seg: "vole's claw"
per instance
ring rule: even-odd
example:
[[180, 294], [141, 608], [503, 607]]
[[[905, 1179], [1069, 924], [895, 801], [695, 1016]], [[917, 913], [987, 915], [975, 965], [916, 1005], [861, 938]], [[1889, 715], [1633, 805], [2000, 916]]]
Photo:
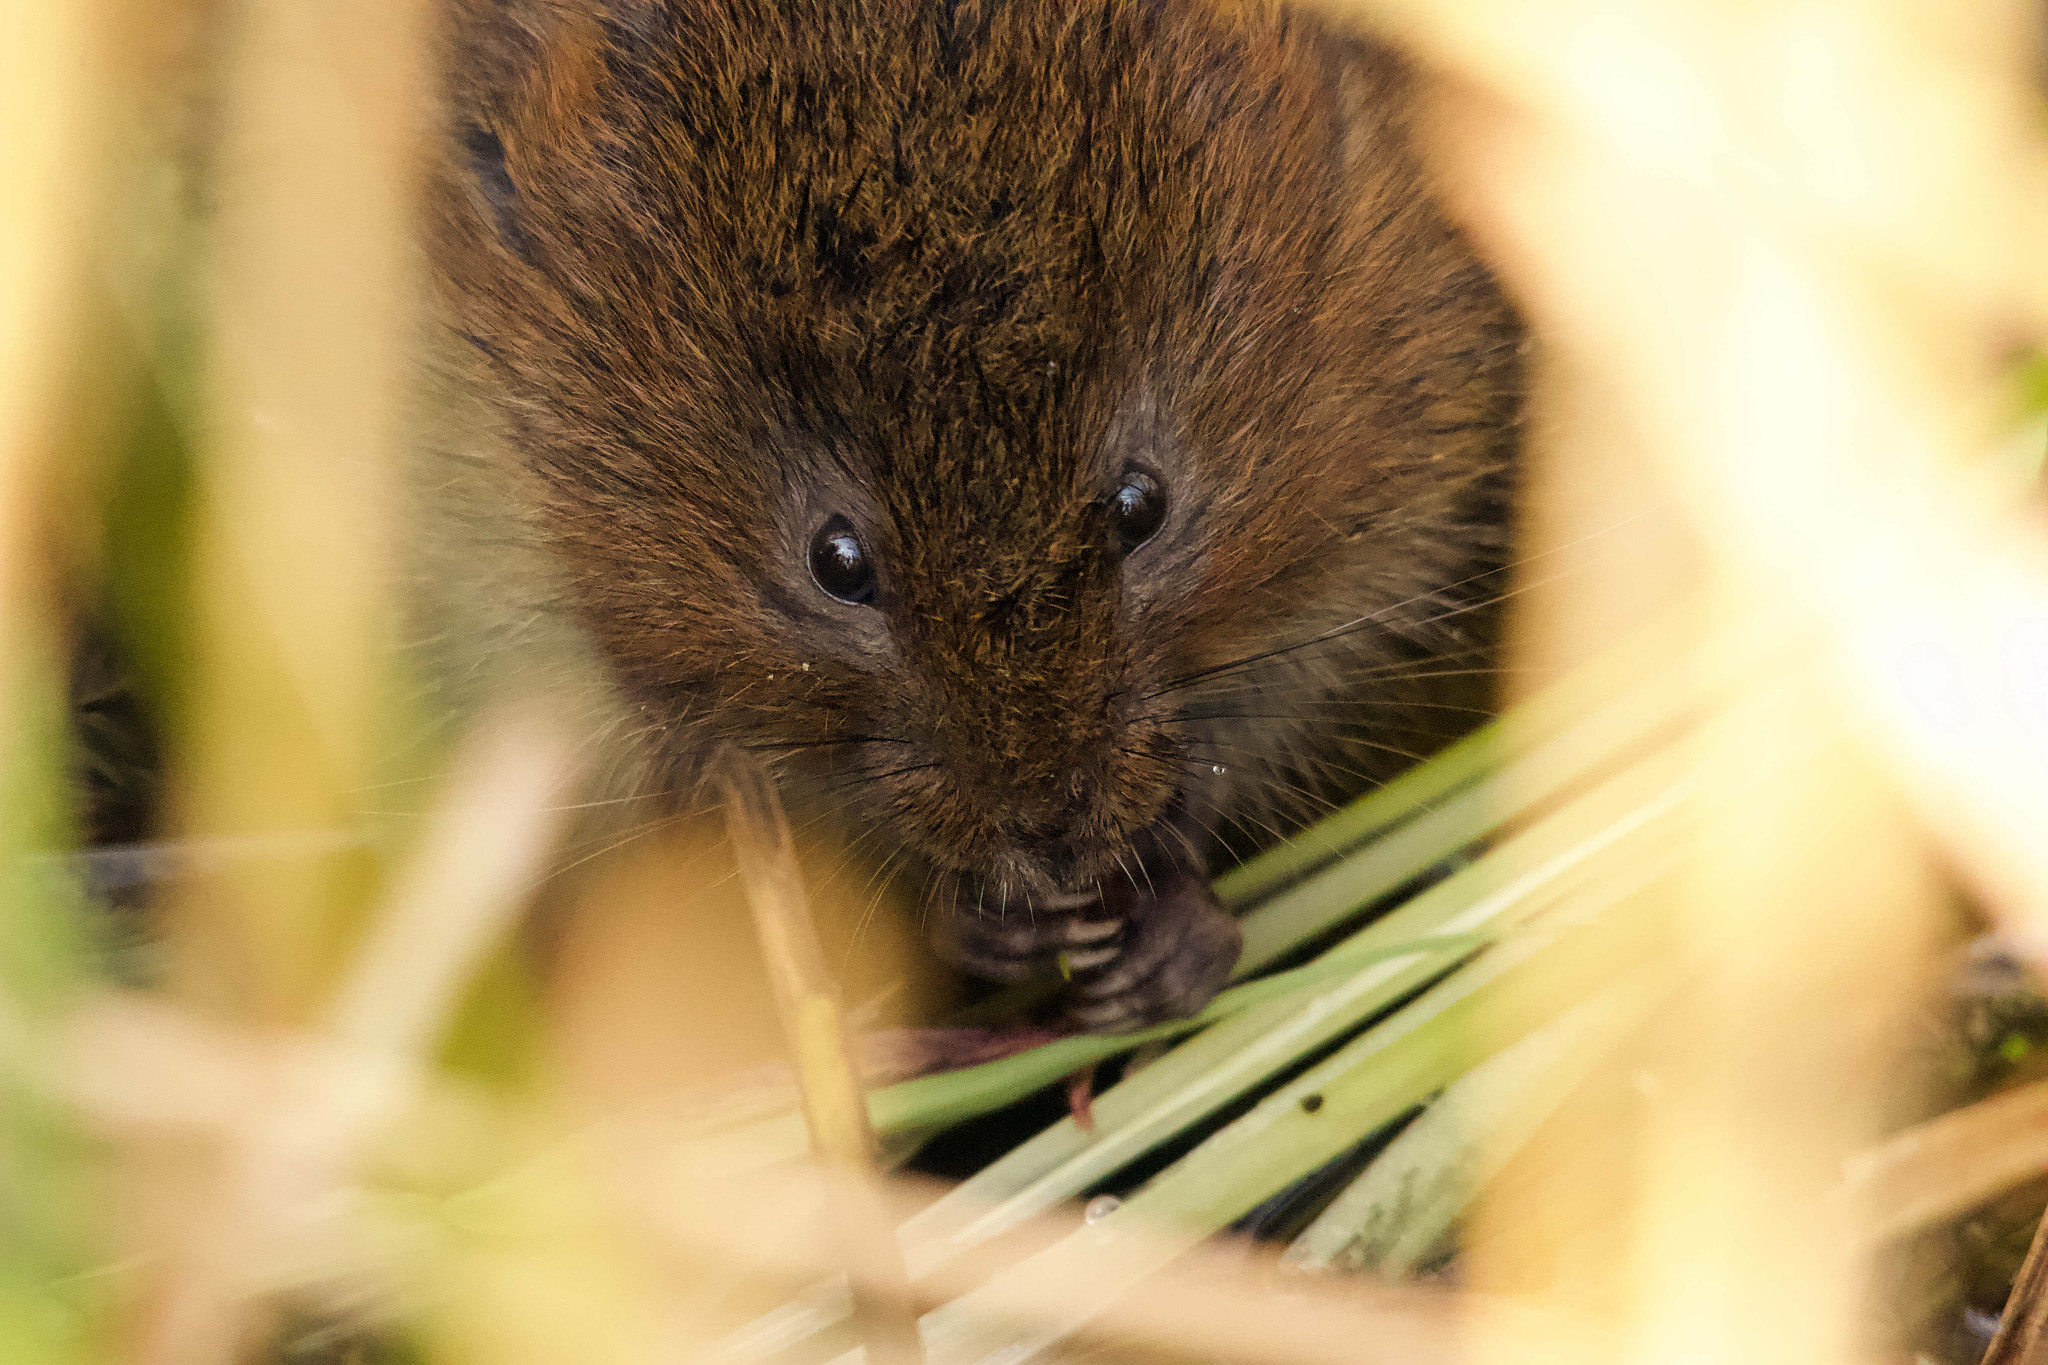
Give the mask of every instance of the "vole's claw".
[[947, 918], [936, 944], [942, 956], [958, 967], [989, 980], [1012, 981], [1028, 978], [1053, 962], [1068, 980], [1063, 1013], [1068, 1024], [1092, 1032], [1122, 1031], [1194, 1014], [1206, 1005], [1227, 980], [1241, 949], [1241, 930], [1198, 873], [1170, 867], [1152, 874], [1144, 886], [1112, 890], [1105, 900], [1063, 910], [959, 904]]
[[950, 964], [979, 977], [997, 981], [1017, 981], [1033, 975], [1044, 964], [1051, 949], [1043, 941], [1036, 925], [961, 907], [948, 916], [933, 943], [940, 956]]
[[1072, 1023], [1096, 1033], [1123, 1030], [1193, 1015], [1206, 1005], [1226, 982], [1243, 946], [1240, 928], [1200, 876], [1176, 870], [1155, 877], [1151, 886], [1115, 899], [1107, 908], [1118, 914], [1119, 936], [1081, 961], [1079, 953], [1067, 955], [1072, 974], [1065, 1013]]
[[946, 918], [934, 944], [943, 959], [986, 980], [1012, 981], [1031, 976], [1050, 962], [1059, 961], [1069, 972], [1107, 961], [1117, 952], [1112, 943], [1123, 927], [1119, 920], [1105, 917], [1101, 905], [1092, 902], [1078, 909], [1054, 910], [1041, 907], [996, 909], [962, 903]]

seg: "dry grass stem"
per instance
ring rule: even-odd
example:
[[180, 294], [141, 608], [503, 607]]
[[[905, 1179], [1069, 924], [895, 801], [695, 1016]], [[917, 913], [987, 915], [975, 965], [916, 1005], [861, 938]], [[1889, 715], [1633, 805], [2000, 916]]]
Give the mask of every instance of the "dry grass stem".
[[[189, 706], [169, 719], [176, 769], [169, 822], [184, 837], [292, 834], [350, 826], [374, 773], [390, 716], [392, 516], [416, 333], [412, 231], [418, 138], [428, 108], [428, 0], [376, 0], [346, 7], [263, 5], [223, 8], [224, 69], [208, 189], [218, 205], [206, 218], [204, 458], [197, 463]], [[365, 872], [360, 856], [255, 860], [191, 883], [170, 912], [169, 956], [180, 993], [250, 1019], [304, 1027], [330, 993], [345, 958]]]
[[2044, 1220], [2038, 1227], [2020, 1271], [2016, 1277], [1998, 1329], [1979, 1365], [2048, 1365], [2048, 1220]]
[[1873, 1246], [1958, 1214], [2048, 1170], [2048, 1081], [2032, 1083], [1912, 1127], [1857, 1157], [1846, 1171], [1844, 1194], [1852, 1209], [1851, 1222]]
[[1442, 102], [1438, 142], [1467, 213], [1543, 337], [1558, 465], [1589, 462], [1618, 441], [1655, 473], [1646, 495], [1678, 506], [1702, 552], [1672, 585], [1696, 633], [1675, 670], [1757, 628], [1812, 645], [1802, 658], [1749, 660], [1738, 692], [1692, 746], [1691, 764], [1706, 792], [1666, 914], [1671, 948], [1696, 983], [1646, 1042], [1637, 1100], [1583, 1134], [1601, 1155], [1527, 1180], [1526, 1200], [1492, 1201], [1481, 1219], [1500, 1234], [1478, 1282], [1591, 1304], [1613, 1332], [1605, 1359], [1846, 1362], [1861, 1350], [1856, 1243], [1836, 1196], [1842, 1158], [1872, 1142], [1898, 1022], [1928, 949], [1935, 880], [1896, 789], [2023, 935], [2048, 905], [2048, 742], [2037, 718], [2048, 656], [2012, 645], [2048, 629], [2048, 543], [2012, 486], [1987, 479], [2009, 337], [2042, 332], [2048, 169], [2017, 6], [1813, 0], [1766, 6], [1576, 0], [1488, 0], [1461, 6], [1387, 0], [1363, 7], [1460, 82]]
[[2048, 325], [2039, 242], [2048, 237], [2048, 156], [2037, 126], [2023, 10], [2014, 5], [1817, 1], [1739, 11], [1698, 4], [1643, 8], [1598, 0], [1443, 7], [1393, 1], [1373, 6], [1430, 56], [1475, 80], [1493, 102], [1460, 104], [1446, 130], [1471, 210], [1544, 332], [1576, 373], [1594, 374], [1742, 591], [1789, 605], [1827, 640], [1869, 730], [1894, 756], [1923, 817], [1943, 833], [2017, 929], [2048, 942], [2033, 922], [2048, 904], [2048, 745], [2032, 717], [2048, 680], [2039, 652], [2012, 648], [2048, 623], [2048, 540], [2002, 486], [1979, 475], [1999, 418], [2005, 339]]
[[0, 763], [19, 764], [26, 760], [12, 751], [25, 680], [17, 671], [46, 661], [50, 585], [43, 557], [50, 547], [52, 464], [64, 415], [60, 406], [76, 339], [77, 292], [85, 263], [86, 219], [96, 181], [91, 113], [106, 99], [96, 42], [99, 16], [91, 5], [50, 5], [14, 0], [3, 13], [8, 39], [0, 53], [0, 126], [7, 129], [7, 154], [0, 158], [0, 377], [0, 652]]
[[869, 1348], [878, 1361], [921, 1361], [923, 1356], [900, 1246], [878, 1194], [874, 1133], [845, 1030], [838, 989], [826, 968], [811, 915], [789, 825], [767, 772], [747, 755], [729, 749], [719, 770], [729, 829], [798, 1080], [804, 1114], [816, 1154], [830, 1176], [848, 1270], [855, 1272], [856, 1305], [868, 1334]]
[[177, 1193], [185, 1211], [157, 1270], [134, 1350], [142, 1365], [184, 1365], [225, 1359], [245, 1339], [251, 1302], [291, 1266], [326, 1260], [320, 1248], [355, 1200], [352, 1169], [365, 1145], [404, 1110], [457, 995], [474, 975], [480, 956], [510, 924], [539, 880], [575, 771], [574, 746], [558, 729], [529, 713], [484, 726], [456, 766], [449, 795], [342, 985], [323, 1031], [247, 1034], [159, 1004], [113, 998], [88, 1006], [76, 1023], [62, 1083], [101, 1120], [156, 1133], [202, 1130], [209, 1154]]

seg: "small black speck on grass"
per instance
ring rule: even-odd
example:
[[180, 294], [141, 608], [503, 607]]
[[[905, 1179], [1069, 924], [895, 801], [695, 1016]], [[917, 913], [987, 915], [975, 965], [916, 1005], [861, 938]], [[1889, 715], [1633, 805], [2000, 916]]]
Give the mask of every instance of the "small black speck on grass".
[[1304, 1112], [1311, 1114], [1317, 1113], [1323, 1106], [1325, 1098], [1319, 1093], [1313, 1093], [1301, 1098], [1300, 1105]]

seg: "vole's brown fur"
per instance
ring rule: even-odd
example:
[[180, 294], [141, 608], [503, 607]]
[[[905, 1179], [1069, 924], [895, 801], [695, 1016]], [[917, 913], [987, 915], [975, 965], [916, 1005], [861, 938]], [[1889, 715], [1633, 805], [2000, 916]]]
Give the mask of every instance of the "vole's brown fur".
[[[1096, 1026], [1184, 1011], [1216, 989], [1236, 942], [1203, 890], [1193, 831], [1317, 777], [1390, 664], [1443, 646], [1431, 628], [1503, 554], [1503, 505], [1517, 409], [1517, 326], [1491, 281], [1431, 198], [1407, 137], [1413, 81], [1395, 61], [1298, 11], [1173, 0], [590, 0], [579, 5], [462, 0], [453, 29], [448, 136], [432, 189], [431, 248], [451, 331], [474, 347], [467, 386], [501, 429], [503, 469], [567, 587], [565, 610], [644, 729], [639, 742], [669, 786], [722, 739], [787, 756], [792, 779], [849, 796], [851, 809], [946, 877], [955, 948], [991, 974], [1061, 945], [1092, 945], [1074, 1013]], [[830, 515], [849, 517], [879, 565], [873, 606], [833, 601], [805, 567], [810, 535]], [[1126, 559], [1111, 544], [1104, 498], [1129, 465], [1153, 470], [1168, 491], [1166, 525]]]

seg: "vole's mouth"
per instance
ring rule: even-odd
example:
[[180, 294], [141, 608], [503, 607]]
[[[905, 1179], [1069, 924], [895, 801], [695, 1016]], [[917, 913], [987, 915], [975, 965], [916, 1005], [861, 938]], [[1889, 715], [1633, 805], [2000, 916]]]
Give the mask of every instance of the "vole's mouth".
[[1081, 909], [1100, 900], [1101, 891], [1099, 886], [1090, 886], [1082, 890], [1059, 892], [1038, 895], [1032, 898], [1033, 903], [1039, 907], [1058, 912], [1069, 912]]
[[982, 880], [980, 891], [972, 897], [988, 914], [1000, 918], [1026, 917], [1036, 915], [1070, 916], [1087, 910], [1105, 900], [1103, 883], [1092, 877], [1078, 884], [1062, 883], [1047, 873], [1029, 877], [1016, 874], [1012, 868], [1010, 874], [998, 873]]
[[1183, 869], [1190, 861], [1188, 840], [1175, 836], [1175, 822], [1182, 819], [1182, 802], [1177, 796], [1163, 816], [1106, 855], [1069, 860], [1022, 853], [1006, 854], [982, 873], [982, 903], [988, 912], [1000, 916], [1047, 914], [1066, 917], [1085, 913], [1098, 906], [1110, 910], [1131, 896], [1144, 894], [1156, 880]]

